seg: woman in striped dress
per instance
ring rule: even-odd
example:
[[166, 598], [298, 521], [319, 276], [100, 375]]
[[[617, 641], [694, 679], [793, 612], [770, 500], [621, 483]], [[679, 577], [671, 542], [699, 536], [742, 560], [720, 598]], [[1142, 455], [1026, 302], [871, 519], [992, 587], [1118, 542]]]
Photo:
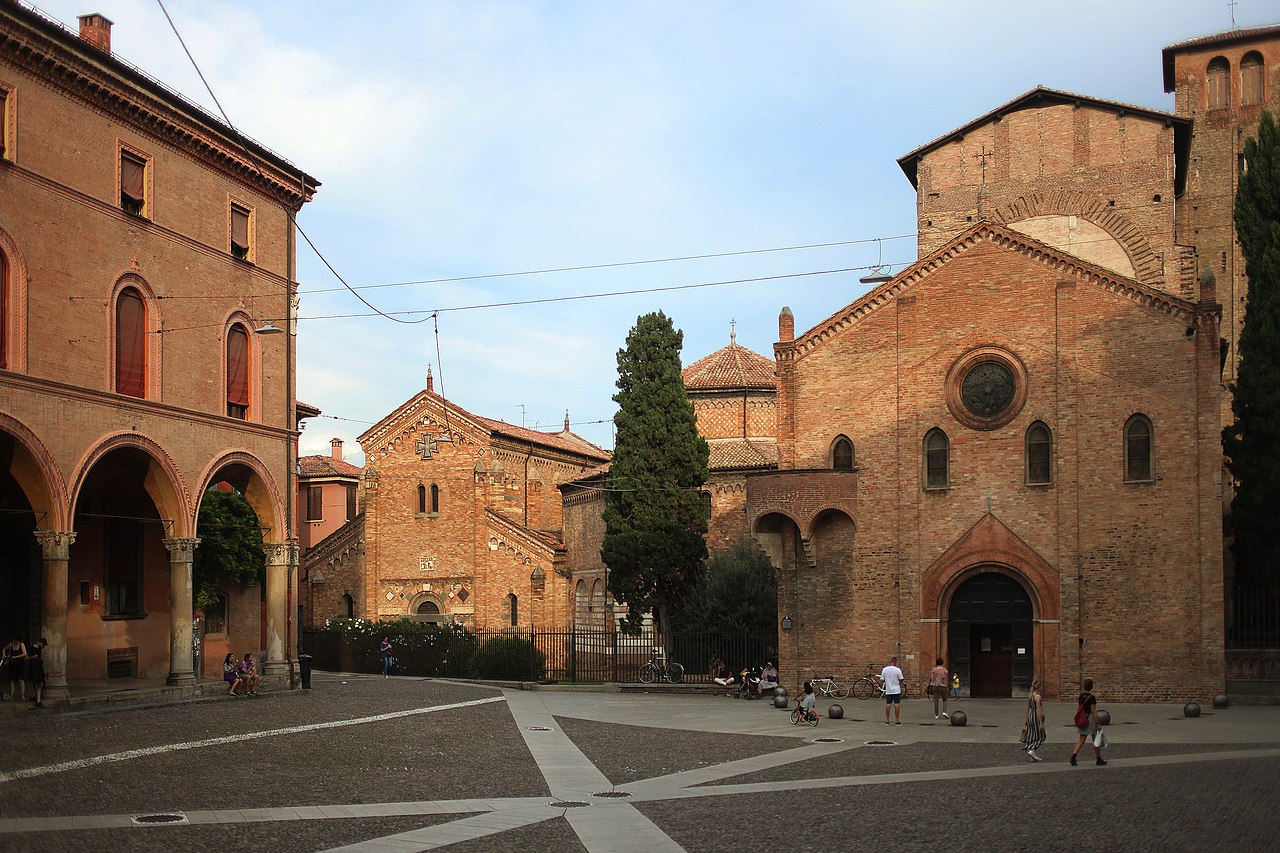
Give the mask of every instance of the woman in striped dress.
[[1046, 741], [1045, 719], [1041, 692], [1043, 683], [1037, 678], [1032, 684], [1027, 703], [1027, 709], [1025, 725], [1026, 729], [1026, 736], [1023, 748], [1034, 763], [1044, 760], [1035, 752]]

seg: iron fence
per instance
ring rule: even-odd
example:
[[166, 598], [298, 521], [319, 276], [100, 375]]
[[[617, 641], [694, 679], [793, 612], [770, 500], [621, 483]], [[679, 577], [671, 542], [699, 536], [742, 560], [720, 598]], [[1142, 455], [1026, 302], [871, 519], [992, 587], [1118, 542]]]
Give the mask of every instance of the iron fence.
[[[396, 674], [429, 677], [471, 677], [570, 683], [634, 682], [655, 648], [666, 652], [668, 659], [684, 666], [686, 683], [709, 683], [713, 676], [712, 665], [720, 658], [735, 675], [740, 669], [776, 659], [776, 635], [735, 632], [683, 632], [673, 634], [666, 649], [660, 636], [649, 630], [633, 636], [603, 629], [569, 629], [560, 631], [521, 631], [517, 630], [417, 633], [391, 636]], [[301, 651], [314, 656], [313, 668], [326, 671], [377, 673], [382, 670], [377, 641], [337, 630], [303, 631]]]
[[1226, 615], [1227, 631], [1226, 643], [1228, 649], [1280, 649], [1280, 590], [1272, 589], [1255, 590], [1249, 589], [1235, 589], [1228, 599], [1229, 610]]

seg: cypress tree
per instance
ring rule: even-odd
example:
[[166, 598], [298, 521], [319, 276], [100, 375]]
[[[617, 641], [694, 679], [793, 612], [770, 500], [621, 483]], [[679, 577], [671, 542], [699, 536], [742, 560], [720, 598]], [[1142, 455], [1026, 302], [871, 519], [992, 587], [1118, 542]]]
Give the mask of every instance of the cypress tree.
[[669, 644], [672, 616], [700, 579], [707, 554], [705, 539], [708, 519], [700, 491], [708, 472], [708, 445], [697, 433], [695, 415], [682, 381], [680, 358], [683, 335], [662, 312], [641, 315], [626, 338], [626, 347], [618, 352], [616, 435], [603, 514], [605, 525], [601, 556], [609, 571], [609, 591], [628, 606], [623, 631], [637, 634], [646, 613], [652, 612], [665, 644]]
[[1239, 365], [1233, 391], [1232, 409], [1236, 421], [1224, 430], [1224, 447], [1235, 484], [1230, 520], [1237, 577], [1246, 582], [1271, 585], [1280, 579], [1280, 525], [1276, 525], [1276, 511], [1280, 504], [1280, 129], [1271, 113], [1263, 111], [1257, 137], [1246, 140], [1234, 212], [1235, 225], [1245, 261], [1248, 280], [1248, 302], [1239, 340]]

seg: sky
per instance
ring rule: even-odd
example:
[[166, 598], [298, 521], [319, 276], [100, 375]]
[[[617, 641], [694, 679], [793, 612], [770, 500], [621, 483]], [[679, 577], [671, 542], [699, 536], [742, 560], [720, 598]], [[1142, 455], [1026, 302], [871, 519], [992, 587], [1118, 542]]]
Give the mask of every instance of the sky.
[[[895, 273], [916, 259], [914, 192], [896, 159], [1039, 85], [1172, 112], [1174, 96], [1163, 92], [1160, 50], [1168, 44], [1232, 28], [1232, 6], [1225, 0], [1122, 0], [944, 2], [613, 0], [458, 0], [163, 0], [171, 18], [232, 124], [323, 182], [297, 222], [321, 255], [300, 245], [297, 397], [323, 411], [303, 429], [301, 454], [328, 454], [330, 438], [343, 438], [348, 462], [364, 461], [356, 437], [421, 390], [430, 364], [437, 392], [475, 414], [537, 429], [559, 430], [567, 412], [574, 432], [611, 449], [618, 352], [639, 315], [662, 310], [682, 332], [685, 366], [731, 342], [772, 357], [781, 308], [791, 307], [799, 335], [868, 291], [858, 280], [874, 265]], [[217, 109], [155, 0], [38, 0], [36, 7], [74, 29], [77, 15], [98, 11], [113, 21], [112, 52], [209, 110]], [[1261, 0], [1237, 0], [1233, 14], [1238, 27], [1279, 23], [1280, 10]], [[377, 309], [411, 324], [372, 314], [327, 267], [331, 267]]]

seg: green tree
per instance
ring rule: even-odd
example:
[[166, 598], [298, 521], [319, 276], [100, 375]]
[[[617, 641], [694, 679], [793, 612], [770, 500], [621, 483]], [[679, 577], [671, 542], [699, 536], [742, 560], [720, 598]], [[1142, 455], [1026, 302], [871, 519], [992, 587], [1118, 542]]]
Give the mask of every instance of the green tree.
[[717, 555], [708, 562], [703, 580], [685, 601], [677, 618], [678, 628], [689, 631], [771, 633], [777, 629], [777, 587], [774, 569], [767, 556], [756, 549], [749, 538], [741, 537], [729, 552]]
[[695, 415], [682, 382], [680, 356], [683, 335], [662, 312], [641, 315], [628, 335], [625, 348], [618, 352], [616, 435], [603, 514], [605, 525], [601, 556], [609, 571], [609, 591], [629, 606], [622, 630], [637, 634], [645, 614], [652, 612], [664, 641], [670, 637], [672, 615], [700, 579], [707, 553], [705, 538], [708, 519], [700, 491], [707, 477], [708, 446], [697, 432]]
[[238, 493], [213, 489], [205, 493], [200, 508], [197, 531], [200, 542], [193, 555], [193, 594], [195, 608], [202, 608], [215, 604], [219, 587], [247, 583], [261, 578], [265, 574], [263, 539], [259, 520], [246, 499]]
[[1250, 583], [1273, 583], [1280, 578], [1280, 526], [1275, 523], [1276, 507], [1280, 506], [1280, 129], [1271, 113], [1263, 111], [1257, 137], [1246, 140], [1244, 151], [1245, 168], [1240, 175], [1234, 217], [1249, 280], [1247, 310], [1239, 341], [1239, 366], [1233, 390], [1232, 410], [1236, 421], [1224, 430], [1224, 447], [1236, 486], [1230, 520], [1237, 576]]

